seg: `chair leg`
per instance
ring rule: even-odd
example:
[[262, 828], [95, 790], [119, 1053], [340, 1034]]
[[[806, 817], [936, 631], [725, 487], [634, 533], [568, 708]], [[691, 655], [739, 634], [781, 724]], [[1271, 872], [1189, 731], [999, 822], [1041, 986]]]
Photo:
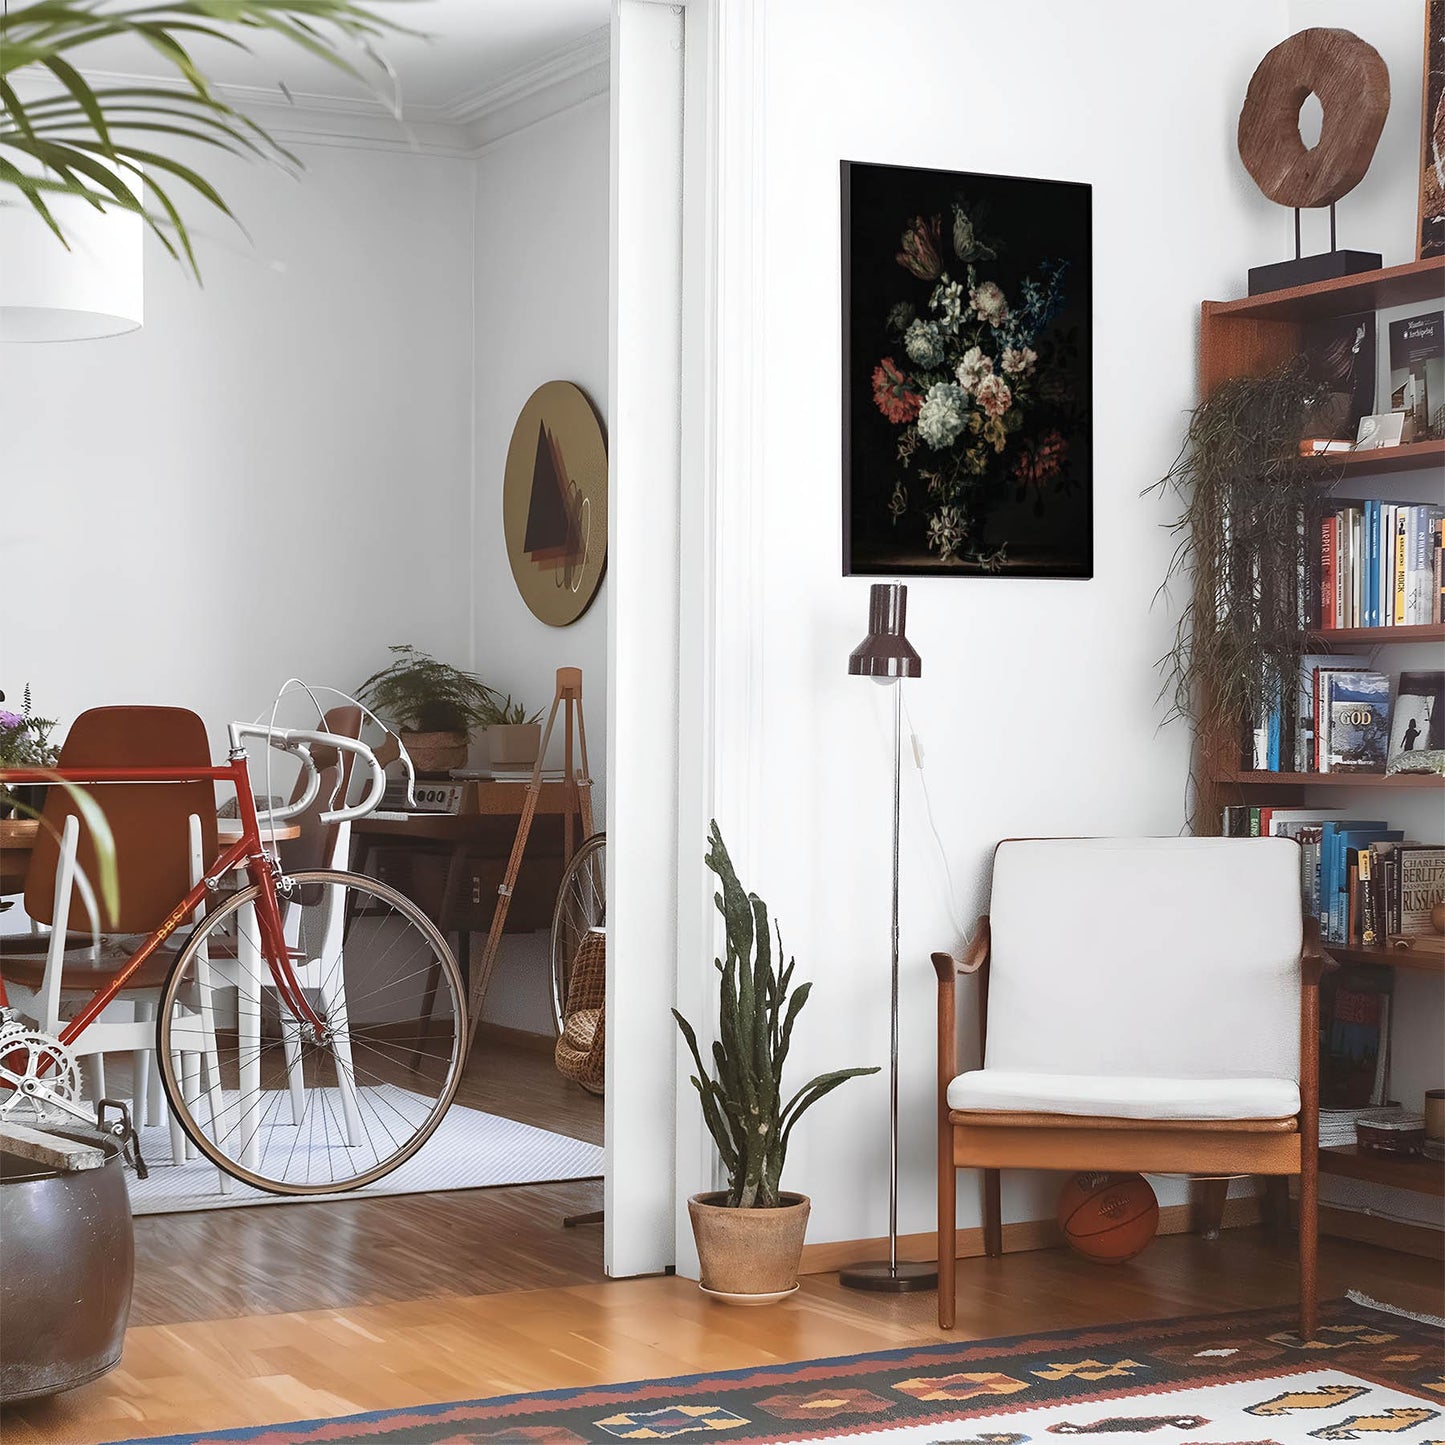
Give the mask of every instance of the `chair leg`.
[[940, 1129], [937, 1190], [938, 1194], [938, 1321], [940, 1329], [953, 1329], [955, 1321], [956, 1274], [956, 1212], [957, 1172], [952, 1155], [952, 1129], [945, 1123]]
[[1298, 1206], [1298, 1231], [1300, 1294], [1300, 1317], [1299, 1334], [1304, 1341], [1313, 1339], [1316, 1332], [1318, 1293], [1317, 1266], [1317, 1242], [1318, 1166], [1315, 1151], [1309, 1150], [1302, 1161]]
[[987, 1256], [996, 1258], [1002, 1256], [1001, 1174], [998, 1169], [984, 1169], [983, 1175], [984, 1250]]
[[1193, 1229], [1206, 1240], [1214, 1240], [1219, 1237], [1229, 1182], [1228, 1178], [1193, 1178], [1190, 1183]]

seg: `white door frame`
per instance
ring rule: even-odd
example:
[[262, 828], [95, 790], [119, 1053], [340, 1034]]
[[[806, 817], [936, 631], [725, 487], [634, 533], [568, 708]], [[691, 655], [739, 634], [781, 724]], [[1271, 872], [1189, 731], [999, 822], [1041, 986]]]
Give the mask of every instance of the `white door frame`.
[[751, 534], [759, 507], [760, 324], [762, 288], [762, 0], [614, 0], [612, 94], [612, 346], [609, 633], [609, 920], [607, 1272], [616, 1276], [676, 1268], [695, 1277], [697, 1265], [684, 1203], [689, 1193], [715, 1186], [717, 1166], [669, 1008], [674, 1004], [696, 1024], [705, 1048], [716, 1027], [713, 883], [702, 862], [707, 823], [716, 816], [735, 855], [746, 858], [761, 820], [755, 750], [762, 705], [760, 627], [765, 602]]

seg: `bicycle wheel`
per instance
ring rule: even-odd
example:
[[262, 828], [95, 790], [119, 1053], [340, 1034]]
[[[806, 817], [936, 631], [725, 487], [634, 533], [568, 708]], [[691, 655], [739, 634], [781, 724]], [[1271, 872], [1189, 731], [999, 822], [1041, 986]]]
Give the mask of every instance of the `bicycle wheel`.
[[570, 970], [580, 942], [589, 929], [602, 927], [606, 921], [606, 837], [604, 833], [593, 835], [583, 842], [564, 871], [554, 909], [551, 937], [551, 966], [555, 1028], [562, 1033]]
[[280, 881], [278, 895], [292, 967], [309, 1006], [325, 1023], [321, 1032], [295, 1017], [280, 996], [263, 956], [253, 904], [259, 890], [253, 885], [230, 897], [199, 923], [172, 967], [158, 1009], [158, 1053], [161, 1077], [171, 1107], [200, 1150], [230, 1176], [280, 1195], [310, 1195], [357, 1188], [387, 1175], [417, 1151], [439, 1124], [456, 1092], [465, 1058], [466, 1002], [461, 974], [441, 934], [418, 908], [394, 889], [358, 874], [307, 869]]

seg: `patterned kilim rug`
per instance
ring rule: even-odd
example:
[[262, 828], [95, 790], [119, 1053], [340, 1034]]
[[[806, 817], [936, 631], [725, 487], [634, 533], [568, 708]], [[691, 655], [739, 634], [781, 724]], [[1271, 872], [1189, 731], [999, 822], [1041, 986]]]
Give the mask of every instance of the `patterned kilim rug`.
[[937, 1345], [725, 1373], [531, 1394], [199, 1435], [170, 1436], [149, 1445], [239, 1442], [255, 1445], [576, 1445], [628, 1440], [707, 1440], [745, 1444], [861, 1440], [884, 1445], [1039, 1445], [1077, 1435], [1147, 1445], [1309, 1445], [1330, 1440], [1435, 1445], [1445, 1441], [1445, 1338], [1437, 1324], [1367, 1307], [1357, 1298], [1324, 1305], [1319, 1338], [1305, 1345], [1292, 1330], [1293, 1311], [1263, 1311]]

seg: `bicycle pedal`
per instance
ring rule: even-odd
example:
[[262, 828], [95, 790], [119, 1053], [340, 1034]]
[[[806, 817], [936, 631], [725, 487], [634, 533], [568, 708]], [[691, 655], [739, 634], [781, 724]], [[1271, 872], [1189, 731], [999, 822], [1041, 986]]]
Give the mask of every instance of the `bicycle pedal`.
[[[138, 1133], [134, 1127], [128, 1107], [123, 1101], [103, 1099], [98, 1102], [96, 1112], [97, 1128], [120, 1141], [123, 1161], [134, 1168], [138, 1179], [143, 1181], [149, 1178], [149, 1170], [142, 1157]], [[106, 1123], [105, 1113], [108, 1108], [119, 1112], [120, 1119], [113, 1123]]]

